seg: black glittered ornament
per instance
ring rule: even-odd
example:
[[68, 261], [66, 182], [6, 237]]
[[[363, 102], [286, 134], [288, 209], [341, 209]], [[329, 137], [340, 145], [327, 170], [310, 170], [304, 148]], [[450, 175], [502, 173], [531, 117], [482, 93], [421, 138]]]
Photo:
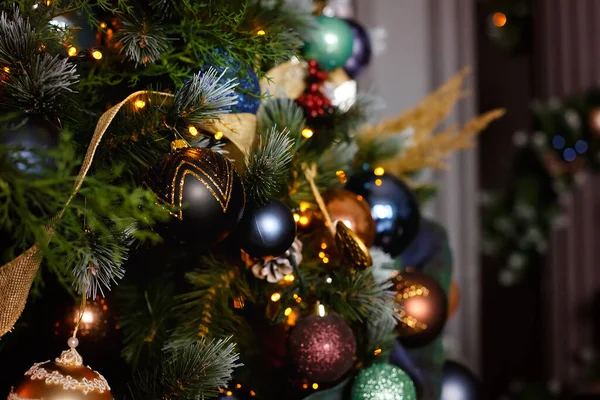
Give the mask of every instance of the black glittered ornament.
[[479, 380], [469, 369], [456, 362], [448, 360], [444, 365], [443, 370], [443, 375], [441, 395], [441, 400], [478, 400], [483, 398], [481, 382]]
[[447, 319], [448, 304], [446, 294], [443, 289], [435, 279], [417, 270], [407, 269], [392, 277], [393, 289], [396, 293], [395, 298], [399, 316], [399, 321], [397, 326], [398, 340], [405, 348], [419, 348], [431, 343], [441, 332]]
[[237, 232], [241, 248], [247, 253], [255, 258], [269, 256], [277, 256], [286, 252], [294, 242], [296, 235], [296, 223], [293, 217], [292, 211], [284, 204], [280, 201], [274, 199], [262, 205], [253, 204], [248, 206], [240, 223]]
[[376, 227], [375, 246], [379, 247], [394, 257], [399, 255], [413, 240], [419, 231], [420, 217], [419, 207], [413, 194], [409, 187], [399, 179], [389, 174], [375, 175], [374, 171], [367, 171], [351, 177], [346, 185], [346, 189], [359, 195], [369, 204], [372, 216], [375, 221]]
[[168, 207], [173, 217], [170, 221], [159, 227], [160, 233], [168, 238], [172, 238], [181, 243], [187, 243], [206, 248], [226, 238], [236, 227], [242, 215], [245, 203], [245, 196], [242, 182], [232, 162], [218, 153], [206, 148], [182, 148], [167, 154], [150, 168], [144, 178], [144, 184], [156, 194], [160, 202]]
[[40, 174], [45, 168], [53, 167], [53, 160], [47, 157], [44, 152], [56, 147], [59, 141], [59, 128], [55, 125], [41, 117], [31, 116], [14, 125], [14, 128], [0, 132], [0, 144], [8, 147], [9, 157], [11, 161], [19, 170], [33, 174]]

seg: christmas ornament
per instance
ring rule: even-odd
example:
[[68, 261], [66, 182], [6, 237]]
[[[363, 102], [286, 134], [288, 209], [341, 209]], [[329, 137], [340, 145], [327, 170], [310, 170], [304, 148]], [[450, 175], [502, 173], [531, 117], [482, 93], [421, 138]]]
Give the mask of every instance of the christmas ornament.
[[83, 365], [83, 360], [75, 348], [79, 341], [73, 337], [68, 342], [70, 349], [62, 352], [61, 356], [53, 361], [48, 361], [40, 363], [36, 363], [25, 373], [25, 377], [9, 395], [7, 400], [80, 400], [113, 400], [108, 383], [103, 376], [89, 367]]
[[299, 321], [289, 337], [289, 349], [292, 361], [300, 375], [313, 381], [320, 382], [333, 382], [341, 378], [352, 366], [356, 348], [356, 341], [352, 330], [342, 318], [332, 313], [325, 316], [312, 315]]
[[350, 78], [355, 79], [364, 69], [369, 64], [371, 57], [371, 44], [369, 36], [366, 30], [357, 22], [347, 18], [345, 21], [351, 29], [353, 34], [353, 45], [352, 54], [343, 66], [344, 71], [348, 74]]
[[246, 252], [242, 251], [242, 258], [247, 268], [251, 269], [254, 276], [260, 279], [265, 279], [272, 284], [280, 281], [286, 275], [292, 274], [294, 271], [292, 264], [292, 257], [295, 265], [299, 265], [302, 260], [302, 243], [297, 237], [291, 246], [284, 254], [280, 256], [255, 259], [249, 256]]
[[457, 281], [452, 280], [450, 287], [450, 292], [448, 298], [448, 314], [447, 318], [450, 319], [455, 313], [458, 308], [460, 301], [460, 290], [456, 282]]
[[420, 268], [429, 261], [442, 246], [443, 235], [440, 235], [436, 226], [433, 222], [426, 220], [421, 220], [418, 233], [415, 238], [401, 254], [402, 265], [411, 267]]
[[477, 377], [473, 373], [463, 366], [453, 361], [446, 361], [443, 370], [443, 376], [441, 396], [441, 400], [477, 400], [483, 398], [481, 384]]
[[341, 221], [358, 236], [367, 248], [371, 247], [375, 238], [375, 222], [373, 219], [369, 205], [359, 196], [347, 190], [341, 189], [328, 193], [324, 197], [325, 203], [331, 219], [334, 224]]
[[[64, 30], [69, 30], [69, 36], [66, 45], [70, 56], [76, 55], [79, 51], [88, 50], [99, 45], [100, 45], [100, 33], [92, 27], [89, 23], [87, 15], [82, 10], [77, 10], [53, 18], [49, 23]], [[76, 50], [71, 50], [72, 48]]]
[[399, 310], [398, 339], [405, 348], [415, 348], [424, 346], [434, 340], [443, 329], [447, 314], [447, 303], [446, 294], [436, 280], [418, 271], [412, 269], [408, 269], [391, 278], [396, 292], [395, 299]]
[[149, 169], [144, 179], [144, 184], [156, 194], [160, 202], [169, 207], [169, 211], [174, 218], [160, 227], [164, 236], [176, 238], [180, 243], [192, 243], [198, 246], [207, 247], [224, 239], [235, 229], [242, 215], [245, 202], [245, 195], [241, 180], [232, 163], [217, 152], [204, 148], [179, 148], [166, 155]]
[[303, 52], [306, 59], [315, 59], [325, 70], [330, 71], [342, 66], [351, 57], [353, 50], [353, 32], [349, 25], [342, 19], [320, 15], [315, 19], [319, 26], [317, 31], [313, 36], [310, 42], [305, 43]]
[[260, 106], [261, 94], [259, 79], [252, 66], [234, 59], [228, 51], [216, 47], [206, 60], [202, 71], [208, 71], [209, 68], [213, 68], [223, 75], [220, 81], [225, 82], [235, 79], [238, 84], [234, 90], [237, 96], [237, 103], [230, 108], [233, 113], [245, 113], [256, 114]]
[[394, 257], [400, 254], [415, 238], [419, 229], [420, 215], [418, 205], [412, 191], [402, 181], [387, 173], [377, 175], [372, 171], [366, 171], [350, 178], [346, 186], [347, 189], [361, 196], [370, 206], [372, 215], [375, 221], [376, 227], [375, 245], [381, 248]]
[[256, 258], [268, 256], [278, 256], [283, 254], [290, 248], [296, 237], [296, 223], [294, 219], [293, 214], [289, 208], [279, 200], [271, 200], [263, 205], [259, 205], [253, 204], [247, 208], [237, 230], [241, 248], [251, 256]]
[[424, 389], [425, 376], [424, 372], [417, 364], [402, 345], [396, 341], [394, 341], [393, 348], [389, 358], [389, 362], [403, 370], [410, 378], [415, 386], [417, 395], [416, 397], [420, 399]]
[[307, 124], [312, 127], [320, 126], [326, 122], [328, 117], [333, 113], [334, 108], [330, 99], [325, 95], [324, 84], [328, 76], [326, 72], [321, 69], [315, 60], [308, 61], [308, 69], [307, 84], [303, 94], [296, 98], [296, 103], [302, 108], [307, 119]]
[[42, 172], [44, 168], [51, 167], [53, 163], [51, 159], [44, 157], [44, 152], [56, 147], [59, 141], [59, 128], [48, 121], [40, 117], [32, 116], [18, 123], [16, 129], [8, 129], [0, 135], [0, 144], [14, 148], [14, 151], [10, 151], [10, 157], [12, 162], [19, 170], [34, 174], [38, 174]]
[[401, 369], [393, 365], [387, 364], [375, 364], [367, 368], [361, 370], [354, 383], [351, 396], [351, 400], [386, 400], [390, 399], [399, 400], [416, 400], [416, 392], [414, 384], [408, 375]]
[[352, 266], [362, 269], [370, 267], [373, 263], [369, 250], [355, 233], [345, 225], [341, 220], [336, 225], [336, 230], [335, 239], [337, 247], [346, 263]]

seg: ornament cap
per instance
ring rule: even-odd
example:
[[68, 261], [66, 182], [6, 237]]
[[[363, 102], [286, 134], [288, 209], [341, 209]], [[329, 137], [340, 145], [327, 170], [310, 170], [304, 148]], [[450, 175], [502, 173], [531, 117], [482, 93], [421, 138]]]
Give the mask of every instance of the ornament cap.
[[74, 346], [69, 349], [70, 350], [66, 350], [61, 353], [60, 357], [56, 358], [55, 361], [58, 364], [69, 366], [82, 366], [83, 364], [82, 356], [78, 353]]
[[171, 142], [171, 150], [173, 151], [189, 147], [189, 145], [186, 140], [182, 139], [176, 139]]

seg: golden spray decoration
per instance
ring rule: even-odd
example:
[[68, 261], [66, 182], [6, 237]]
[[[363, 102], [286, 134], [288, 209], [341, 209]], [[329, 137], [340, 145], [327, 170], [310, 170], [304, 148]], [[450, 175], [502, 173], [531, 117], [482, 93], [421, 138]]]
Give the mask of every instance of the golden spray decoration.
[[454, 151], [473, 147], [473, 139], [493, 121], [501, 117], [506, 112], [502, 109], [496, 109], [478, 116], [466, 123], [463, 127], [451, 126], [438, 132], [437, 128], [449, 117], [458, 102], [468, 94], [463, 88], [466, 79], [470, 73], [469, 69], [465, 68], [431, 94], [426, 97], [416, 106], [395, 117], [384, 120], [378, 124], [365, 126], [356, 137], [359, 144], [396, 134], [410, 128], [413, 132], [406, 146], [397, 156], [381, 163], [386, 172], [402, 177], [407, 174], [427, 168], [440, 169], [446, 169], [446, 158]]
[[[33, 280], [39, 268], [42, 259], [41, 250], [38, 244], [34, 244], [30, 248], [13, 260], [0, 267], [0, 338], [11, 330], [24, 309]], [[92, 163], [96, 151], [108, 127], [123, 106], [141, 97], [150, 95], [169, 100], [173, 98], [173, 94], [145, 91], [137, 91], [126, 98], [108, 110], [100, 117], [91, 140], [71, 194], [65, 205], [65, 209], [80, 189]], [[254, 140], [256, 125], [256, 117], [251, 114], [224, 114], [218, 119], [205, 122], [211, 132], [215, 133], [219, 131], [235, 145], [246, 157]], [[64, 207], [55, 218], [60, 219], [64, 212]], [[51, 228], [47, 228], [49, 232], [48, 241], [52, 232]]]

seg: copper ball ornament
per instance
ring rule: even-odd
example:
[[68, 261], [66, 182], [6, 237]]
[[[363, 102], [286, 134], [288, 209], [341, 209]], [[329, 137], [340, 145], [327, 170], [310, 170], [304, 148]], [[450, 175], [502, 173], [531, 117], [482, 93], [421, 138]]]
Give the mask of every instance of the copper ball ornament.
[[340, 317], [333, 313], [323, 316], [313, 315], [298, 321], [289, 338], [289, 351], [293, 364], [300, 375], [313, 381], [321, 383], [335, 382], [348, 372], [352, 366], [356, 350], [356, 340], [353, 332], [349, 325]]
[[371, 214], [371, 209], [361, 196], [344, 189], [340, 189], [328, 193], [324, 195], [327, 210], [335, 227], [337, 221], [341, 221], [358, 236], [367, 247], [371, 247], [375, 239], [375, 222]]
[[10, 393], [7, 400], [66, 400], [113, 400], [109, 385], [103, 376], [89, 367], [83, 365], [82, 358], [74, 347], [69, 350], [62, 352], [61, 356], [53, 361], [48, 361], [34, 364], [25, 374], [24, 378]]
[[396, 293], [395, 298], [399, 316], [399, 322], [397, 328], [399, 342], [406, 348], [417, 348], [422, 347], [430, 343], [439, 335], [443, 328], [447, 318], [448, 304], [446, 295], [443, 289], [435, 279], [416, 270], [411, 269], [399, 273], [392, 278], [393, 289]]
[[242, 182], [232, 162], [217, 152], [204, 148], [188, 148], [177, 149], [164, 156], [147, 171], [143, 183], [156, 194], [160, 203], [166, 206], [173, 217], [170, 221], [157, 227], [162, 236], [168, 239], [175, 239], [177, 242], [191, 244], [200, 248], [206, 248], [223, 240], [236, 228], [242, 216], [245, 204], [245, 196]]

